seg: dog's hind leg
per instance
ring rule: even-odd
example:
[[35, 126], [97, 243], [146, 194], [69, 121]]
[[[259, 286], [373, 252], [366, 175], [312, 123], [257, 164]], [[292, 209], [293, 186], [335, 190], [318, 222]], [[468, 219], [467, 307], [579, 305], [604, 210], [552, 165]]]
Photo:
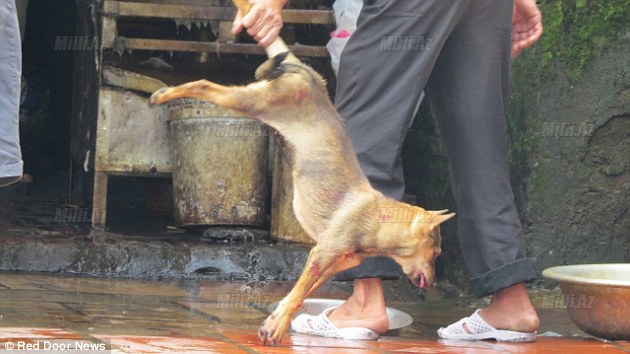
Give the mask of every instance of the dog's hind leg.
[[282, 110], [286, 105], [293, 104], [296, 96], [306, 95], [310, 87], [303, 87], [298, 80], [292, 80], [288, 82], [277, 79], [272, 81], [266, 80], [261, 80], [245, 86], [225, 86], [205, 80], [201, 80], [184, 84], [174, 87], [166, 87], [154, 92], [150, 99], [150, 105], [159, 105], [176, 99], [191, 98], [208, 101], [224, 108], [232, 110], [249, 117], [258, 119], [281, 132], [283, 127], [278, 126], [277, 122], [270, 118], [288, 110]]
[[255, 96], [257, 89], [253, 84], [246, 86], [224, 86], [205, 80], [200, 80], [173, 87], [160, 89], [153, 94], [150, 99], [150, 105], [157, 105], [162, 104], [173, 100], [183, 98], [193, 98], [208, 101], [216, 104], [224, 108], [232, 109], [243, 112], [251, 110], [252, 106], [256, 104]]

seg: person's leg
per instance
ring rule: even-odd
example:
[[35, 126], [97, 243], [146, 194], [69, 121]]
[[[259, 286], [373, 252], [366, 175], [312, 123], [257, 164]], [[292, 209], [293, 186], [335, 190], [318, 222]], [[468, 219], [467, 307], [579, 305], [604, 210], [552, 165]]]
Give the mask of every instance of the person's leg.
[[381, 334], [387, 331], [389, 327], [389, 322], [385, 308], [386, 308], [382, 285], [382, 280], [379, 278], [363, 278], [354, 281], [353, 293], [341, 306], [329, 313], [328, 317], [338, 328], [357, 327], [361, 327], [368, 328]]
[[19, 180], [22, 175], [23, 166], [19, 141], [19, 110], [21, 70], [21, 41], [16, 9], [14, 0], [0, 2], [0, 133], [0, 186], [10, 184]]
[[491, 305], [479, 313], [486, 321], [497, 328], [530, 332], [538, 328], [538, 319], [522, 283], [535, 279], [536, 275], [527, 256], [523, 232], [515, 205], [509, 175], [506, 119], [509, 96], [510, 35], [513, 3], [505, 0], [477, 0], [446, 42], [427, 85], [426, 93], [437, 121], [450, 162], [451, 180], [456, 201], [459, 236], [465, 260], [471, 274], [471, 288], [476, 297], [494, 294]]
[[[365, 0], [357, 23], [357, 27], [342, 54], [335, 103], [340, 115], [346, 120], [348, 130], [362, 167], [372, 186], [390, 197], [401, 200], [404, 192], [404, 185], [400, 151], [421, 92], [444, 42], [468, 5], [469, 1], [453, 0], [410, 1], [402, 0]], [[356, 326], [369, 328], [381, 333], [387, 330], [388, 325], [380, 279], [398, 279], [401, 272], [397, 263], [386, 257], [367, 258], [361, 265], [338, 274], [335, 279], [341, 281], [354, 280], [355, 289], [348, 301], [329, 315], [330, 320], [339, 327]]]

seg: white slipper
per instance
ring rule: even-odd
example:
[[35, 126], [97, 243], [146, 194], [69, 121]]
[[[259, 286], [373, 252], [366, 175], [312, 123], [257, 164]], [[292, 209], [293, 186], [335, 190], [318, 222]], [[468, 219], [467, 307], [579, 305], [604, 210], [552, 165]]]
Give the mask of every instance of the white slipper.
[[329, 319], [327, 314], [338, 307], [332, 307], [325, 310], [318, 316], [313, 316], [306, 314], [302, 314], [296, 317], [291, 323], [291, 327], [295, 332], [320, 336], [325, 337], [337, 338], [355, 340], [373, 340], [379, 337], [378, 333], [370, 329], [362, 327], [357, 327], [337, 328]]
[[[464, 318], [452, 324], [445, 328], [440, 328], [437, 332], [439, 337], [445, 339], [470, 340], [484, 340], [493, 339], [500, 342], [530, 342], [535, 341], [536, 336], [536, 332], [531, 333], [505, 330], [497, 330], [482, 319], [477, 310], [472, 316]], [[464, 327], [465, 323], [468, 331]]]

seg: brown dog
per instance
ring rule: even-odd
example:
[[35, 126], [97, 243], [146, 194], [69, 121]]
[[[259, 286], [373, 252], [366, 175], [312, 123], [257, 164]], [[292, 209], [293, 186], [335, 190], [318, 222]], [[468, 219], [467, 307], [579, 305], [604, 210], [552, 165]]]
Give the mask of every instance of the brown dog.
[[391, 257], [399, 264], [414, 284], [420, 287], [434, 286], [434, 262], [441, 252], [439, 225], [454, 216], [443, 211], [430, 211], [396, 201], [373, 189], [361, 169], [343, 121], [330, 101], [323, 78], [311, 68], [304, 64], [287, 50], [283, 43], [275, 43], [266, 49], [272, 58], [258, 68], [256, 75], [258, 81], [248, 85], [227, 87], [203, 80], [160, 90], [152, 95], [150, 104], [161, 104], [177, 98], [194, 98], [208, 101], [259, 120], [275, 129], [284, 138], [292, 171], [294, 192], [293, 207], [298, 221], [303, 228], [318, 244], [310, 252], [303, 272], [292, 290], [279, 304], [275, 310], [263, 323], [259, 330], [260, 342], [273, 344], [279, 342], [288, 327], [293, 316], [307, 296], [338, 272], [359, 265], [365, 257], [381, 255]]
[[303, 272], [293, 289], [265, 321], [259, 331], [260, 341], [273, 344], [279, 341], [287, 329], [291, 319], [307, 296], [337, 272], [359, 265], [365, 257], [380, 255], [392, 257], [416, 286], [425, 287], [434, 286], [434, 263], [441, 251], [439, 225], [453, 216], [442, 211], [427, 211], [419, 207], [408, 205], [389, 198], [372, 188], [362, 171], [341, 118], [330, 101], [322, 77], [309, 67], [284, 53], [269, 60], [258, 69], [256, 75], [259, 81], [246, 86], [227, 87], [203, 80], [171, 88], [164, 88], [153, 94], [151, 104], [158, 104], [185, 97], [205, 100], [255, 118], [274, 128], [285, 139], [292, 170], [294, 193], [293, 207], [297, 218], [303, 228], [318, 243], [310, 252]]

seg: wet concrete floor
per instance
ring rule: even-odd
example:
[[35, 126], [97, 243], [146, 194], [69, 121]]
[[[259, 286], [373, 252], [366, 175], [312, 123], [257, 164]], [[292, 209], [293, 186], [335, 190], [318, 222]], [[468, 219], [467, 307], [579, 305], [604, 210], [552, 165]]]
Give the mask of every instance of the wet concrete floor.
[[[387, 305], [410, 314], [415, 322], [396, 336], [383, 336], [377, 341], [354, 341], [331, 339], [288, 333], [280, 344], [274, 347], [262, 346], [256, 336], [258, 326], [268, 314], [268, 306], [281, 298], [289, 291], [305, 260], [309, 247], [274, 243], [267, 239], [251, 242], [228, 242], [224, 240], [210, 240], [171, 228], [168, 220], [156, 222], [154, 214], [146, 217], [124, 203], [111, 207], [112, 223], [107, 231], [96, 231], [86, 222], [59, 222], [55, 216], [69, 206], [50, 198], [4, 198], [0, 199], [0, 353], [293, 353], [630, 353], [630, 341], [606, 342], [590, 337], [575, 327], [562, 306], [562, 298], [558, 291], [532, 290], [530, 295], [541, 317], [540, 335], [535, 343], [516, 344], [440, 341], [435, 330], [472, 313], [488, 301], [459, 295], [458, 291], [441, 286], [421, 293], [406, 282], [384, 282]], [[346, 299], [350, 293], [348, 285], [330, 282], [310, 298]], [[131, 220], [135, 229], [116, 230], [116, 216], [121, 220]], [[264, 236], [252, 232], [254, 240]]]
[[[0, 353], [54, 352], [91, 353], [288, 353], [296, 352], [319, 353], [594, 353], [630, 353], [630, 341], [606, 342], [587, 336], [572, 324], [565, 310], [560, 308], [557, 293], [532, 294], [532, 299], [537, 307], [542, 321], [538, 339], [535, 343], [507, 344], [492, 342], [458, 342], [437, 340], [436, 329], [471, 313], [480, 302], [467, 297], [444, 300], [409, 302], [391, 302], [387, 305], [407, 312], [415, 319], [398, 337], [385, 336], [376, 341], [355, 341], [321, 338], [288, 332], [281, 344], [272, 347], [262, 346], [256, 336], [258, 326], [266, 316], [269, 304], [280, 299], [292, 287], [292, 282], [235, 282], [196, 280], [136, 280], [28, 273], [5, 273], [0, 273]], [[344, 299], [349, 293], [331, 282], [311, 297]], [[89, 348], [92, 344], [92, 350], [74, 351], [61, 349]]]

